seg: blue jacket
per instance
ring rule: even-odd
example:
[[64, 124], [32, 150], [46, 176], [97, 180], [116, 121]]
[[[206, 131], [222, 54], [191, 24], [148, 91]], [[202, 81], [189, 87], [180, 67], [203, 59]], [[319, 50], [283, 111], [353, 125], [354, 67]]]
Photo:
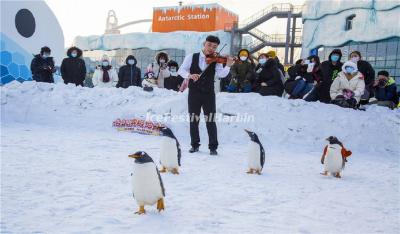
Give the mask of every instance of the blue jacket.
[[399, 102], [399, 98], [397, 94], [397, 89], [396, 84], [394, 79], [390, 77], [389, 80], [385, 86], [386, 87], [382, 87], [376, 86], [375, 89], [375, 96], [378, 101], [391, 101], [397, 105]]

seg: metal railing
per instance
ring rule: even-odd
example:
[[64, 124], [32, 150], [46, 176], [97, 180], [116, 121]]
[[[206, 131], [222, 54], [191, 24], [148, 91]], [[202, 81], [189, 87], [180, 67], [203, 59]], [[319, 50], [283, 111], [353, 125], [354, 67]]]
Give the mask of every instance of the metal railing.
[[272, 4], [251, 16], [245, 19], [239, 24], [239, 28], [243, 28], [259, 19], [268, 14], [272, 12], [291, 12], [294, 14], [300, 13], [302, 9], [302, 6], [293, 6], [292, 4], [288, 3], [283, 3], [279, 4]]
[[[258, 40], [254, 40], [254, 41], [246, 45], [243, 45], [243, 47], [249, 49], [247, 50], [252, 50], [252, 49], [262, 45], [263, 44], [274, 43], [278, 44], [282, 44], [286, 43], [286, 34], [278, 34], [268, 35], [257, 29], [257, 30], [252, 29], [251, 32], [256, 32], [258, 37], [259, 36], [264, 40], [262, 41]], [[300, 44], [302, 43], [302, 39], [301, 36], [296, 36], [294, 42], [294, 44]], [[288, 41], [291, 43], [291, 40]]]

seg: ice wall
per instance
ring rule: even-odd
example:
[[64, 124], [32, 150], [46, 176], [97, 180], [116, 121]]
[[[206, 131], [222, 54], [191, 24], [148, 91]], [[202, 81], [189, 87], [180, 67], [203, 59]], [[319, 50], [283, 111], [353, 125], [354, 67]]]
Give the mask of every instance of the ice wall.
[[[366, 42], [370, 42], [393, 37], [400, 37], [400, 1], [369, 0], [363, 1], [350, 1], [342, 0], [332, 1], [310, 0], [305, 3], [303, 10], [303, 44], [302, 57], [307, 56], [310, 50], [322, 46], [339, 46], [344, 44], [349, 41]], [[353, 20], [352, 30], [345, 31], [346, 18], [352, 14], [356, 15]]]
[[186, 54], [197, 52], [201, 49], [206, 37], [211, 34], [219, 37], [221, 41], [221, 45], [227, 44], [222, 53], [229, 53], [231, 36], [229, 33], [223, 31], [205, 32], [177, 31], [178, 32], [160, 33], [133, 33], [118, 35], [111, 35], [89, 36], [85, 37], [79, 36], [74, 39], [74, 45], [75, 45], [84, 50], [111, 50], [121, 48], [128, 48], [132, 49], [143, 48], [148, 48], [154, 50], [159, 50], [172, 48], [185, 50]]

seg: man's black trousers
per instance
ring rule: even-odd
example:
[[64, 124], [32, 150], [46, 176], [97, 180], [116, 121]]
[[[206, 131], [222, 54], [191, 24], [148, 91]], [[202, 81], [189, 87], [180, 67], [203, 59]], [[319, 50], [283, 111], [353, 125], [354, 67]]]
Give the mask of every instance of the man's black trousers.
[[190, 129], [191, 143], [192, 147], [200, 147], [199, 124], [200, 118], [201, 108], [203, 108], [203, 112], [205, 117], [206, 125], [209, 138], [209, 150], [216, 150], [218, 146], [217, 135], [217, 129], [215, 121], [216, 109], [215, 93], [213, 92], [207, 93], [196, 90], [189, 89], [188, 102], [188, 107], [190, 118]]

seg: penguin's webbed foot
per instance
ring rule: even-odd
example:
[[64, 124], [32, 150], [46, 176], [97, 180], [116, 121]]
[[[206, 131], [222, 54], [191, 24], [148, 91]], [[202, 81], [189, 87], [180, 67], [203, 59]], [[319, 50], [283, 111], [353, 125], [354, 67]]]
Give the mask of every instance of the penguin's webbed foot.
[[172, 174], [179, 174], [178, 168], [173, 168], [171, 171]]
[[254, 173], [254, 169], [248, 169], [250, 170], [245, 173], [249, 174], [253, 174]]
[[328, 172], [327, 171], [323, 171], [325, 172], [319, 174], [326, 176], [328, 175]]
[[145, 208], [144, 210], [144, 206], [140, 206], [139, 211], [135, 212], [135, 214], [141, 215], [146, 213]]
[[158, 200], [157, 203], [157, 209], [160, 213], [162, 210], [166, 210], [165, 209], [163, 198], [162, 198]]
[[165, 167], [162, 167], [161, 170], [159, 170], [160, 173], [164, 173], [168, 171], [167, 170]]
[[261, 170], [256, 170], [256, 172], [255, 173], [259, 175], [261, 175]]
[[340, 173], [337, 173], [333, 176], [337, 178], [341, 178], [341, 177]]

